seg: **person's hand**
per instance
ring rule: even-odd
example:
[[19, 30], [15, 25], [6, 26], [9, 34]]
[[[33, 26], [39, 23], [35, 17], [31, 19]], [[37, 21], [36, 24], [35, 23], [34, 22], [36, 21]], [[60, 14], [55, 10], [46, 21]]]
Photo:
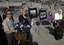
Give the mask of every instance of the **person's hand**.
[[26, 20], [26, 16], [24, 15], [23, 16]]
[[11, 32], [17, 32], [17, 30], [11, 30]]
[[17, 30], [14, 31], [17, 32]]

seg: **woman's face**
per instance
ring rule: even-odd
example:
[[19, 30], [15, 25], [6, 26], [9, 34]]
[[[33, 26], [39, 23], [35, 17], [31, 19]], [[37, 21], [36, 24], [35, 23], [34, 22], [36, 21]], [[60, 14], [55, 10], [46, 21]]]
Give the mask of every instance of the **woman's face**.
[[24, 10], [22, 10], [21, 14], [24, 15], [26, 14], [26, 11]]
[[8, 11], [6, 16], [9, 18], [11, 18], [11, 16], [12, 16], [10, 11]]
[[50, 12], [50, 15], [52, 15], [52, 12]]

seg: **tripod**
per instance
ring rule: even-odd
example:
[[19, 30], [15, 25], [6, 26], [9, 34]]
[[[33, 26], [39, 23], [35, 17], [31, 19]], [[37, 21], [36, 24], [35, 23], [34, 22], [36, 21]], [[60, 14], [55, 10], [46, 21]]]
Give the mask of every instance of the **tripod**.
[[36, 28], [35, 33], [37, 29], [38, 37], [39, 39], [39, 35], [42, 39], [42, 37], [40, 33], [39, 26], [36, 26]]
[[[42, 29], [47, 35], [46, 31], [44, 31], [41, 25], [42, 25], [42, 22], [40, 25], [40, 21], [39, 23], [35, 23], [37, 22], [34, 20], [32, 21], [34, 26], [35, 26], [35, 32], [37, 32], [39, 38], [40, 36], [42, 39], [42, 34], [41, 36], [40, 32]], [[41, 30], [40, 31], [40, 29], [41, 29]]]
[[45, 32], [44, 29], [42, 27], [42, 22], [41, 25], [39, 21], [39, 25], [38, 23], [37, 25], [35, 21], [36, 28], [35, 33], [37, 30], [38, 38], [40, 36], [42, 39], [42, 35], [40, 34], [41, 30], [43, 31], [47, 34], [46, 31]]

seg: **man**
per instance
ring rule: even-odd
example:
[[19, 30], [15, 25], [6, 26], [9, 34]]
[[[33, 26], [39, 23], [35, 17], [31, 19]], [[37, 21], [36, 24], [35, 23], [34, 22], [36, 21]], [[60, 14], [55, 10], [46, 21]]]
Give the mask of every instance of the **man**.
[[12, 14], [11, 16], [11, 11], [6, 11], [6, 17], [2, 24], [3, 24], [4, 31], [8, 42], [8, 45], [16, 44], [14, 42], [14, 37], [13, 33], [18, 31], [16, 30], [14, 30], [13, 26], [13, 22], [11, 18]]

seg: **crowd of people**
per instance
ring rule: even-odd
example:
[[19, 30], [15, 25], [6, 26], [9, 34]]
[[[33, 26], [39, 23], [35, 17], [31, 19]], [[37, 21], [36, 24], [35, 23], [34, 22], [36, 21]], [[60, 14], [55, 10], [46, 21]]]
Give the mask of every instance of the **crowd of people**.
[[[3, 18], [2, 19], [0, 14], [0, 34], [1, 32], [0, 37], [1, 35], [0, 40], [0, 45], [16, 45], [16, 39], [15, 41], [14, 33], [17, 33], [18, 31], [19, 30], [15, 30], [14, 27], [14, 19], [11, 11], [9, 10], [11, 9], [6, 8], [5, 12], [4, 10]], [[31, 19], [27, 16], [26, 11], [27, 10], [22, 9], [21, 14], [18, 19], [20, 21], [18, 22], [21, 26], [22, 24], [25, 25], [30, 25], [31, 21]], [[27, 36], [26, 40], [28, 40], [30, 33], [30, 31], [27, 32]]]
[[[17, 33], [18, 31], [17, 29], [14, 29], [14, 19], [11, 11], [10, 11], [10, 9], [6, 8], [6, 10], [4, 11], [3, 18], [2, 19], [0, 14], [0, 35], [1, 37], [0, 37], [0, 45], [16, 45], [16, 39], [15, 40], [14, 33]], [[53, 23], [53, 25], [55, 27], [55, 30], [54, 31], [55, 31], [54, 36], [56, 37], [56, 36], [58, 37], [57, 35], [60, 35], [60, 33], [58, 34], [56, 32], [61, 32], [62, 33], [62, 31], [60, 31], [61, 30], [61, 26], [59, 22], [61, 22], [62, 19], [62, 14], [61, 14], [61, 11], [59, 11], [57, 13], [55, 13], [55, 15], [53, 16], [52, 12], [50, 11], [48, 15], [48, 20], [50, 20], [50, 23]], [[21, 29], [18, 30], [23, 30], [24, 29], [25, 31], [26, 29], [23, 28], [24, 25], [28, 25], [29, 28], [31, 26], [31, 22], [32, 20], [28, 17], [28, 15], [26, 14], [26, 10], [23, 9], [21, 10], [21, 15], [18, 17], [19, 22], [17, 23], [18, 25], [19, 26], [22, 27]], [[28, 29], [28, 31], [26, 32], [27, 33], [27, 38], [26, 38], [26, 41], [28, 41], [28, 39], [30, 35], [30, 29]], [[57, 27], [58, 29], [60, 28], [60, 30], [57, 31]], [[63, 34], [61, 34], [62, 36]], [[53, 21], [53, 20], [55, 20]], [[54, 17], [55, 17], [55, 18]], [[17, 25], [16, 25], [17, 26]], [[22, 29], [23, 28], [23, 29]]]

